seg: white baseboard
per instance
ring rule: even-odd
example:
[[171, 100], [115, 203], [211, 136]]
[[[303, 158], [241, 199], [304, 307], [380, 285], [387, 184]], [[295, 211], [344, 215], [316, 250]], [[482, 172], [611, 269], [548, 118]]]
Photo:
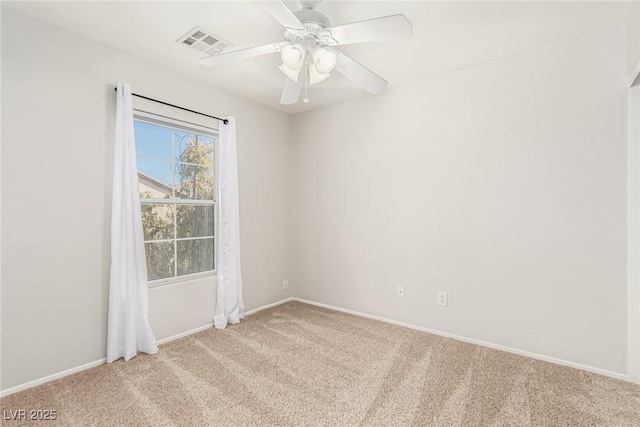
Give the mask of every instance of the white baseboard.
[[186, 331], [160, 340], [157, 340], [157, 344], [160, 345], [179, 339], [205, 330], [210, 328], [213, 327], [213, 323]]
[[106, 363], [106, 358], [105, 358], [91, 362], [66, 370], [56, 373], [16, 386], [0, 391], [0, 397], [4, 397], [14, 393], [18, 392], [50, 382], [73, 374], [82, 371], [99, 366]]
[[[18, 392], [50, 382], [73, 374], [82, 371], [107, 363], [105, 358], [99, 360], [87, 363], [80, 366], [49, 375], [32, 381], [0, 391], [0, 397], [4, 397], [14, 393]], [[158, 345], [164, 344], [205, 330], [213, 327], [213, 323], [206, 325], [177, 334], [157, 341]], [[287, 302], [294, 299], [290, 297], [280, 301], [262, 306], [248, 311], [244, 314], [250, 315], [258, 312]]]
[[[627, 381], [629, 377], [625, 374], [614, 372], [533, 353], [475, 339], [460, 336], [398, 321], [343, 308], [295, 297], [290, 297], [280, 301], [259, 307], [245, 312], [247, 316], [291, 301], [295, 301], [367, 318], [438, 335], [486, 347], [533, 358], [540, 360], [571, 367]], [[106, 363], [106, 357], [86, 364], [56, 373], [16, 386], [0, 391], [0, 397], [2, 397], [50, 382]], [[188, 331], [156, 341], [160, 345], [211, 328], [213, 324], [209, 324]]]
[[[208, 329], [213, 327], [213, 321], [212, 323], [190, 330], [156, 341], [158, 345], [164, 344]], [[245, 312], [245, 315], [248, 316], [263, 310], [274, 307], [292, 300], [294, 298], [290, 297], [270, 304], [264, 305], [254, 309]]]
[[428, 328], [410, 324], [378, 316], [316, 302], [300, 298], [295, 297], [290, 299], [292, 300], [332, 310], [359, 316], [392, 324], [449, 338], [481, 346], [503, 351], [528, 357], [539, 360], [575, 368], [618, 379], [622, 380], [629, 381], [627, 374], [615, 372], [563, 360], [497, 344], [492, 343], [448, 333]]
[[289, 297], [282, 300], [253, 309], [246, 312], [245, 311], [245, 315], [251, 315], [260, 311], [280, 305], [290, 301], [297, 300], [295, 297]]

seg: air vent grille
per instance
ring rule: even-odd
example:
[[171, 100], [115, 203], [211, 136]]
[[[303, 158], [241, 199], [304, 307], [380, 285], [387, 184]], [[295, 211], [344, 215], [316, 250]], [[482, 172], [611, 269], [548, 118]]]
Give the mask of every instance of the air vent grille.
[[196, 26], [180, 38], [177, 42], [208, 55], [215, 55], [220, 53], [225, 49], [233, 45], [228, 42], [223, 40], [219, 37], [214, 35], [201, 27]]

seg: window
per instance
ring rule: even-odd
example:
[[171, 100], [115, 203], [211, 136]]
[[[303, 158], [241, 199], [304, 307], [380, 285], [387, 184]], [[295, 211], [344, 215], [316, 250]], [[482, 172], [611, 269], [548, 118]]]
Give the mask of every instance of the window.
[[214, 252], [215, 210], [215, 147], [216, 135], [205, 128], [183, 126], [176, 121], [163, 121], [136, 114], [134, 123], [137, 155], [138, 176], [149, 285], [163, 283], [181, 278], [210, 274], [215, 272]]

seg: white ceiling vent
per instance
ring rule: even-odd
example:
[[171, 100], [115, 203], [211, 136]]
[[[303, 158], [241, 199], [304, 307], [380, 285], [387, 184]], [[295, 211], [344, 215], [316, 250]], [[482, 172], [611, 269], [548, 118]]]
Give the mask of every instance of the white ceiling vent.
[[178, 38], [177, 42], [209, 55], [214, 55], [218, 54], [228, 47], [232, 46], [230, 43], [223, 40], [219, 37], [212, 34], [203, 28], [196, 26], [179, 39]]

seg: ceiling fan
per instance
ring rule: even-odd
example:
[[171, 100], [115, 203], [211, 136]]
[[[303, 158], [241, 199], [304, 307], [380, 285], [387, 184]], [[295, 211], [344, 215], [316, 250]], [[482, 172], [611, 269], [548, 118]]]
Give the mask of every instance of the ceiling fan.
[[385, 40], [412, 36], [412, 25], [405, 16], [398, 14], [332, 27], [328, 18], [316, 10], [319, 0], [303, 0], [301, 10], [293, 12], [281, 1], [254, 1], [258, 6], [264, 9], [286, 28], [283, 41], [212, 56], [201, 59], [202, 68], [207, 69], [258, 56], [279, 52], [283, 63], [279, 68], [287, 77], [280, 103], [286, 105], [297, 104], [304, 88], [305, 92], [304, 103], [309, 102], [306, 92], [308, 85], [323, 81], [330, 76], [331, 71], [336, 70], [372, 94], [380, 93], [387, 85], [387, 81], [336, 48], [341, 45]]

